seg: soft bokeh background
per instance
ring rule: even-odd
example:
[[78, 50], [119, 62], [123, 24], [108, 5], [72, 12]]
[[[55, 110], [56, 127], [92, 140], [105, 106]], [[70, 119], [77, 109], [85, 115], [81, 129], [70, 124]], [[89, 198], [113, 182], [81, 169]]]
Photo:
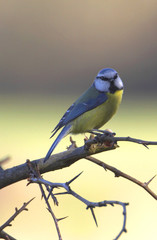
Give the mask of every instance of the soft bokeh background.
[[[69, 106], [92, 82], [98, 71], [104, 67], [113, 67], [118, 71], [125, 85], [125, 92], [123, 101], [117, 114], [104, 128], [110, 128], [120, 136], [129, 136], [156, 141], [157, 130], [156, 125], [157, 119], [156, 96], [157, 88], [156, 73], [157, 51], [157, 16], [156, 12], [157, 2], [152, 0], [138, 0], [134, 1], [124, 0], [115, 1], [111, 0], [64, 1], [16, 0], [12, 1], [6, 0], [0, 0], [0, 98], [1, 120], [1, 157], [9, 155], [13, 158], [6, 164], [5, 168], [22, 163], [27, 159], [36, 159], [44, 156], [52, 142], [49, 138], [52, 129]], [[125, 201], [130, 203], [127, 209], [127, 227], [128, 233], [123, 235], [120, 239], [148, 239], [155, 240], [157, 235], [156, 222], [157, 209], [156, 201], [143, 190], [129, 181], [119, 178], [115, 178], [111, 172], [106, 172], [93, 164], [83, 159], [69, 168], [43, 175], [44, 177], [52, 181], [62, 182], [70, 179], [83, 170], [83, 174], [71, 186], [81, 195], [92, 201], [111, 200]], [[28, 207], [30, 211], [22, 213], [13, 223], [13, 227], [4, 229], [18, 239], [57, 239], [56, 231], [52, 220], [46, 209], [37, 186], [33, 184], [26, 188], [26, 180], [3, 189], [0, 193], [0, 210], [1, 214], [0, 225], [11, 216], [15, 207], [19, 207], [26, 201], [35, 196], [37, 197]], [[113, 239], [120, 230], [122, 223], [122, 209], [118, 207], [111, 207], [96, 209], [96, 213], [99, 226], [97, 229], [93, 220], [83, 204], [69, 196], [59, 197], [60, 206], [54, 208], [57, 217], [70, 216], [65, 220], [59, 223], [64, 240], [77, 239]], [[143, 181], [147, 181], [157, 173], [157, 165], [156, 161], [157, 149], [154, 145], [149, 150], [139, 145], [131, 143], [119, 143], [120, 147], [114, 151], [97, 155], [98, 158]], [[69, 143], [69, 139], [67, 136], [55, 150], [57, 152], [64, 150]], [[78, 144], [82, 146], [84, 135], [74, 137]], [[155, 192], [157, 188], [156, 178], [150, 186]]]

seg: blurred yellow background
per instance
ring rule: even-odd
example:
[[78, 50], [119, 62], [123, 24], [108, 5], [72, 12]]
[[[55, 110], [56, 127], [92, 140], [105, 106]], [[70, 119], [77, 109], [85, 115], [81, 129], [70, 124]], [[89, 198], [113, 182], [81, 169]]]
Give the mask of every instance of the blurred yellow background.
[[[0, 158], [10, 154], [11, 160], [5, 165], [5, 169], [25, 162], [26, 159], [34, 160], [45, 156], [53, 140], [49, 139], [51, 131], [67, 109], [83, 91], [89, 87], [98, 71], [104, 67], [113, 67], [118, 71], [124, 83], [125, 89], [123, 101], [117, 114], [104, 128], [109, 128], [116, 132], [118, 136], [129, 136], [153, 141], [157, 140], [157, 131], [156, 124], [157, 120], [156, 101], [157, 83], [156, 64], [157, 54], [156, 1], [152, 0], [129, 1], [123, 0], [116, 1], [110, 0], [66, 1], [14, 0], [16, 1], [1, 0], [0, 5], [0, 40], [1, 47], [0, 62], [0, 70], [1, 148]], [[83, 174], [70, 186], [84, 197], [91, 201], [116, 200], [131, 203], [127, 208], [127, 234], [123, 234], [120, 239], [130, 240], [134, 239], [153, 240], [157, 238], [156, 220], [157, 210], [156, 201], [142, 189], [134, 184], [122, 178], [114, 178], [113, 174], [83, 159], [68, 168], [45, 174], [43, 178], [56, 182], [65, 182], [84, 170]], [[7, 220], [14, 211], [15, 207], [19, 207], [35, 195], [35, 199], [28, 207], [29, 211], [21, 213], [15, 220], [12, 227], [4, 229], [18, 239], [58, 239], [53, 221], [46, 209], [38, 188], [35, 184], [26, 187], [27, 181], [23, 181], [1, 190], [0, 195], [0, 209], [1, 215], [0, 224]], [[62, 235], [64, 240], [97, 239], [113, 239], [121, 229], [123, 219], [121, 207], [117, 206], [95, 209], [99, 227], [96, 227], [90, 212], [86, 210], [84, 205], [77, 200], [70, 196], [59, 196], [59, 207], [53, 207], [55, 213], [58, 218], [69, 215], [67, 219], [59, 223]], [[118, 149], [97, 155], [96, 157], [142, 181], [147, 181], [157, 173], [157, 165], [156, 161], [157, 147], [151, 145], [149, 150], [137, 144], [121, 142]], [[69, 137], [67, 137], [56, 147], [55, 152], [64, 151], [69, 144]], [[80, 147], [83, 143], [84, 135], [78, 135], [73, 137]], [[157, 187], [157, 179], [149, 185], [156, 192]]]

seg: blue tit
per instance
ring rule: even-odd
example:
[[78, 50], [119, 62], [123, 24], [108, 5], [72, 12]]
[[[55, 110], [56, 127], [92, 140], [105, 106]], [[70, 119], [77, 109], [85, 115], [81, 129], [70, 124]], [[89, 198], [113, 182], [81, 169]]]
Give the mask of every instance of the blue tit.
[[61, 140], [64, 137], [70, 133], [74, 134], [83, 133], [90, 131], [94, 129], [98, 129], [103, 126], [107, 122], [108, 122], [115, 113], [118, 107], [121, 102], [123, 93], [123, 83], [117, 72], [113, 69], [109, 68], [106, 68], [99, 71], [93, 83], [88, 90], [81, 95], [70, 107], [63, 116], [60, 121], [54, 129], [51, 137], [53, 137], [59, 129], [63, 128], [62, 129], [55, 141], [54, 141], [47, 154], [44, 161], [48, 160], [51, 154], [54, 150], [57, 145]]

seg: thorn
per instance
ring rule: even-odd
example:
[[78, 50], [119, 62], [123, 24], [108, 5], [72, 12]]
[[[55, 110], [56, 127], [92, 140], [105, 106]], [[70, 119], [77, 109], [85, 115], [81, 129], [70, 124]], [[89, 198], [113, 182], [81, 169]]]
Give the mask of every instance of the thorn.
[[51, 213], [51, 210], [47, 207], [46, 209]]
[[147, 186], [151, 183], [151, 182], [156, 176], [155, 174], [149, 181], [144, 183], [146, 187]]
[[65, 195], [70, 193], [68, 192], [61, 192], [53, 194], [56, 196], [57, 195]]
[[77, 175], [72, 179], [69, 181], [65, 183], [69, 185], [71, 184], [69, 183], [71, 183], [83, 173], [83, 171]]
[[60, 218], [57, 219], [58, 222], [67, 218], [69, 217], [67, 216]]
[[27, 202], [28, 203], [29, 203], [35, 199], [37, 197], [34, 197]]
[[41, 201], [44, 197], [44, 195], [42, 191], [41, 194]]
[[148, 144], [143, 143], [143, 146], [147, 148], [148, 149], [150, 148], [146, 145]]
[[11, 157], [9, 156], [7, 156], [1, 159], [0, 160], [0, 164], [1, 166], [4, 162], [5, 163], [11, 159]]
[[94, 221], [97, 227], [98, 227], [98, 225], [95, 215], [94, 211], [92, 207], [89, 207], [91, 211], [92, 215], [94, 219]]

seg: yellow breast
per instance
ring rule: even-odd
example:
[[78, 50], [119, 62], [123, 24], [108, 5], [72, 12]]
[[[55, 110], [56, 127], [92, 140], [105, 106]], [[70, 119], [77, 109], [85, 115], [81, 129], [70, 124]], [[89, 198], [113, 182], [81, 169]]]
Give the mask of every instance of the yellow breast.
[[95, 108], [91, 110], [84, 113], [80, 116], [74, 120], [72, 122], [73, 127], [71, 132], [75, 134], [79, 133], [83, 133], [89, 131], [87, 130], [97, 129], [101, 127], [107, 122], [111, 119], [111, 117], [115, 114], [122, 99], [123, 90], [118, 90], [113, 94], [111, 93], [107, 93], [108, 98], [107, 101]]

